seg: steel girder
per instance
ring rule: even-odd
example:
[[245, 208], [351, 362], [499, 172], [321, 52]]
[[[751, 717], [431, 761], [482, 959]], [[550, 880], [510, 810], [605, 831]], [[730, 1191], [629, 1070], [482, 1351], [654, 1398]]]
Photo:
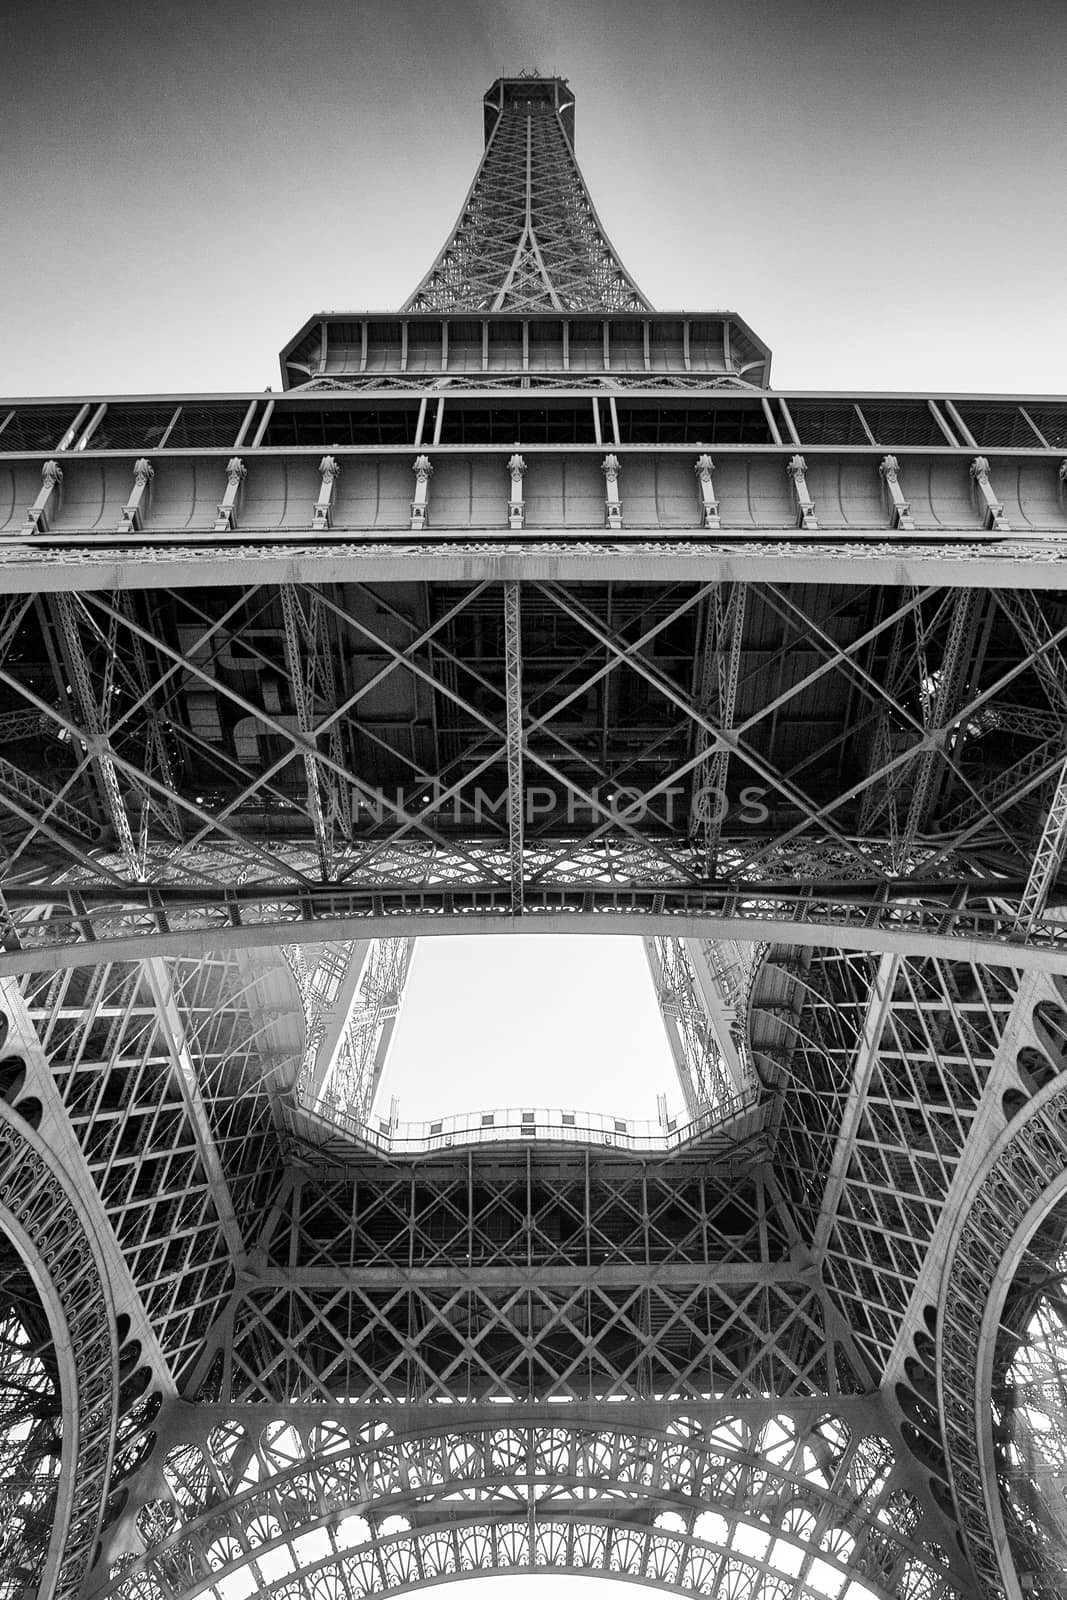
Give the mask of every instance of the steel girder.
[[[40, 731], [19, 752], [33, 790], [0, 801], [8, 816], [7, 917], [15, 944], [65, 944], [102, 903], [157, 912], [175, 930], [263, 920], [257, 901], [280, 923], [307, 916], [434, 913], [435, 908], [537, 914], [568, 908], [734, 916], [820, 917], [830, 901], [899, 908], [906, 921], [926, 901], [955, 929], [1000, 934], [1003, 905], [1028, 894], [1020, 941], [1055, 939], [1055, 919], [1040, 921], [1031, 876], [1054, 905], [1061, 805], [1035, 816], [1029, 797], [1057, 764], [1028, 722], [1006, 735], [997, 711], [1023, 694], [1040, 714], [1067, 625], [1032, 595], [1049, 631], [1024, 653], [998, 596], [974, 594], [962, 613], [944, 590], [840, 590], [748, 584], [748, 632], [730, 647], [724, 714], [703, 709], [691, 653], [709, 585], [478, 584], [430, 590], [346, 585], [173, 592], [164, 615], [91, 593], [64, 602], [64, 643], [89, 673], [135, 656], [140, 668], [88, 709], [71, 701], [47, 627], [27, 611], [13, 632], [0, 683]], [[102, 772], [113, 848], [100, 850], [64, 823], [63, 806], [100, 810], [94, 774]], [[965, 689], [958, 688], [961, 617], [981, 619], [981, 647], [968, 657]], [[693, 834], [694, 794], [716, 823], [715, 877], [708, 877], [706, 821]], [[897, 663], [902, 618], [922, 627], [924, 648]], [[941, 809], [955, 820], [949, 833], [927, 809], [935, 772]], [[58, 801], [44, 800], [42, 776], [60, 772]], [[295, 619], [330, 618], [328, 636]], [[309, 671], [330, 695], [309, 699]], [[872, 810], [869, 798], [901, 796]]]

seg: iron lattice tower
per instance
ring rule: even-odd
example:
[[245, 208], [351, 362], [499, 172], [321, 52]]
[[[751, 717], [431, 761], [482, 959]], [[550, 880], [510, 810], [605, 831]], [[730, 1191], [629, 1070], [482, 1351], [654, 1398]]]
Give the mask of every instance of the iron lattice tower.
[[[1055, 1596], [1062, 1584], [1062, 1361], [1067, 1028], [1062, 866], [1067, 827], [1066, 403], [1045, 398], [782, 394], [769, 389], [769, 351], [734, 312], [653, 312], [607, 244], [573, 160], [573, 99], [561, 79], [518, 78], [489, 91], [486, 152], [453, 236], [402, 313], [314, 316], [282, 351], [283, 393], [17, 401], [0, 406], [3, 929], [0, 1181], [4, 1300], [0, 1313], [0, 1596], [347, 1600], [481, 1570], [590, 1570], [727, 1600]], [[457, 931], [604, 929], [642, 936], [682, 1081], [685, 1114], [657, 1127], [538, 1106], [404, 1126], [373, 1104], [415, 937], [448, 917]]]
[[603, 230], [586, 189], [574, 155], [574, 100], [564, 79], [522, 78], [497, 81], [485, 98], [485, 152], [453, 232], [420, 285], [405, 304], [404, 311], [649, 311], [650, 307], [619, 260]]

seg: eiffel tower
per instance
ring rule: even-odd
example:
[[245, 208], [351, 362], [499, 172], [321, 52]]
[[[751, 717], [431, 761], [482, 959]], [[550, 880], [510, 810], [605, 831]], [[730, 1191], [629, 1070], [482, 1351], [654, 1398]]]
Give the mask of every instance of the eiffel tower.
[[[315, 315], [282, 350], [282, 392], [0, 405], [2, 1048], [0, 1060], [0, 1600], [352, 1599], [485, 1572], [590, 1572], [720, 1600], [1053, 1600], [1064, 1587], [1067, 959], [1062, 868], [1067, 830], [1066, 402], [1017, 397], [780, 393], [769, 388], [770, 351], [735, 312], [655, 312], [608, 243], [575, 161], [574, 98], [564, 79], [501, 78], [484, 97], [485, 152], [451, 237], [400, 313]], [[445, 932], [617, 932], [644, 939], [686, 1106], [657, 1125], [536, 1105], [403, 1125], [375, 1099], [415, 936]]]

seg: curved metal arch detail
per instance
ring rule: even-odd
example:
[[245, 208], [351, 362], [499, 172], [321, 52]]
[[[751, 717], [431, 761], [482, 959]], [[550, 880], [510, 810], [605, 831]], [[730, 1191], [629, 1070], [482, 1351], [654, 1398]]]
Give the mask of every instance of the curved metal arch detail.
[[[395, 908], [384, 909], [382, 896], [369, 896], [347, 909], [337, 909], [350, 896], [330, 885], [321, 896], [275, 886], [263, 921], [238, 893], [222, 888], [183, 908], [158, 932], [159, 911], [148, 910], [148, 896], [138, 902], [136, 889], [113, 896], [123, 907], [94, 920], [85, 910], [68, 914], [71, 930], [76, 920], [93, 931], [66, 934], [67, 912], [36, 925], [35, 942], [0, 952], [0, 977], [135, 960], [145, 956], [199, 959], [212, 952], [368, 939], [494, 934], [597, 934], [792, 943], [802, 948], [822, 947], [934, 957], [1054, 973], [1067, 973], [1067, 924], [1049, 919], [1036, 925], [1026, 940], [1010, 931], [1010, 913], [950, 906], [939, 901], [896, 906], [875, 895], [826, 906], [811, 892], [788, 899], [774, 894], [678, 894], [676, 910], [663, 910], [664, 892], [658, 892], [658, 904], [643, 890], [575, 891], [575, 909], [559, 910], [558, 903], [524, 917], [520, 927], [494, 900], [495, 891], [442, 892], [442, 904], [435, 907], [431, 893], [400, 896]], [[143, 925], [130, 934], [129, 924], [140, 917]], [[16, 922], [21, 937], [32, 925]]]
[[[825, 1593], [776, 1566], [772, 1557], [803, 1563], [805, 1549], [787, 1536], [764, 1536], [769, 1558], [759, 1559], [717, 1543], [658, 1528], [636, 1527], [595, 1518], [557, 1515], [530, 1522], [515, 1517], [497, 1522], [459, 1521], [445, 1529], [403, 1532], [350, 1551], [330, 1552], [264, 1586], [241, 1590], [278, 1600], [361, 1600], [372, 1594], [407, 1592], [436, 1583], [481, 1576], [553, 1571], [570, 1575], [639, 1582], [665, 1591], [724, 1600], [824, 1600]], [[857, 1579], [828, 1552], [818, 1558], [820, 1582], [836, 1577], [847, 1600], [919, 1600], [950, 1593], [922, 1560], [908, 1561], [902, 1574], [903, 1588]], [[151, 1580], [134, 1577], [122, 1591], [133, 1600], [160, 1600], [166, 1592]], [[220, 1540], [215, 1581], [238, 1574], [248, 1562], [228, 1563]]]
[[1022, 1600], [1022, 1592], [1008, 1546], [995, 1468], [992, 1429], [992, 1367], [998, 1320], [1018, 1262], [1035, 1230], [1067, 1190], [1067, 1084], [1056, 1077], [1022, 1110], [997, 1143], [962, 1212], [941, 1285], [938, 1313], [937, 1382], [946, 1463], [958, 1510], [961, 1541], [988, 1596], [1006, 1593], [1010, 1600]]
[[202, 1441], [173, 1447], [161, 1468], [170, 1498], [148, 1503], [137, 1520], [150, 1550], [115, 1563], [108, 1595], [118, 1600], [186, 1600], [205, 1591], [223, 1600], [236, 1589], [210, 1587], [247, 1568], [258, 1591], [320, 1600], [324, 1573], [343, 1600], [488, 1571], [520, 1571], [536, 1567], [634, 1579], [682, 1592], [764, 1600], [797, 1600], [806, 1595], [946, 1600], [953, 1592], [942, 1552], [924, 1540], [920, 1507], [899, 1484], [892, 1447], [878, 1435], [853, 1436], [846, 1423], [829, 1414], [805, 1425], [778, 1414], [755, 1422], [732, 1415], [708, 1426], [682, 1416], [667, 1430], [606, 1428], [564, 1422], [458, 1426], [445, 1433], [398, 1435], [384, 1422], [319, 1421], [300, 1434], [287, 1420], [271, 1422], [256, 1437], [239, 1421], [223, 1422]]
[[114, 1314], [105, 1274], [75, 1194], [24, 1119], [0, 1099], [0, 1229], [10, 1237], [29, 1268], [41, 1298], [55, 1342], [67, 1357], [59, 1363], [62, 1416], [62, 1453], [56, 1513], [41, 1589], [55, 1600], [74, 1600], [94, 1555], [109, 1483], [118, 1392], [118, 1359]]

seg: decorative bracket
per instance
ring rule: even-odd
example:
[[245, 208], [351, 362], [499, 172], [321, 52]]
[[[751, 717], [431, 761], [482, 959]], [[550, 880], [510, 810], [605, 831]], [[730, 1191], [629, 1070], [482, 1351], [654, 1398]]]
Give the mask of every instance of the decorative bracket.
[[891, 527], [905, 531], [914, 531], [914, 523], [910, 509], [910, 504], [904, 496], [899, 480], [899, 462], [895, 456], [887, 454], [880, 463], [879, 471], [889, 503]]
[[606, 525], [610, 530], [622, 530], [622, 505], [619, 494], [618, 482], [621, 469], [618, 457], [613, 454], [607, 454], [601, 464], [605, 479], [606, 495], [605, 503]]
[[240, 490], [247, 473], [247, 469], [241, 458], [234, 456], [226, 465], [227, 487], [222, 501], [218, 507], [218, 516], [214, 531], [219, 532], [231, 531], [237, 527], [237, 504]]
[[320, 460], [319, 469], [321, 477], [320, 494], [314, 509], [313, 531], [327, 531], [332, 525], [332, 500], [335, 483], [340, 473], [340, 466], [334, 457], [327, 455]]
[[142, 503], [147, 504], [151, 494], [151, 482], [154, 476], [154, 469], [148, 458], [139, 458], [134, 464], [134, 481], [130, 496], [122, 511], [117, 531], [124, 533], [141, 530], [143, 526]]
[[48, 459], [42, 465], [42, 485], [36, 499], [27, 512], [27, 519], [21, 530], [21, 534], [30, 536], [48, 531], [52, 516], [61, 504], [63, 471], [55, 460]]
[[712, 478], [715, 469], [713, 459], [706, 452], [697, 458], [694, 468], [701, 497], [702, 527], [716, 529], [720, 527], [719, 506], [715, 495]]
[[797, 507], [797, 519], [796, 526], [806, 530], [818, 530], [818, 525], [815, 514], [815, 508], [806, 483], [806, 460], [801, 454], [795, 454], [787, 464], [787, 471], [792, 481]]
[[996, 498], [990, 479], [990, 467], [988, 459], [983, 456], [977, 456], [970, 466], [970, 475], [975, 487], [975, 491], [978, 507], [984, 513], [983, 524], [985, 528], [1000, 531], [1011, 531], [1008, 525], [1003, 518], [1003, 505]]
[[413, 463], [413, 471], [415, 475], [415, 490], [411, 505], [411, 531], [423, 531], [427, 524], [429, 481], [434, 469], [429, 457], [423, 454], [418, 456]]
[[526, 463], [521, 454], [516, 453], [508, 460], [507, 467], [510, 478], [510, 495], [508, 507], [509, 529], [520, 530], [524, 527], [524, 514], [523, 480], [526, 470]]

